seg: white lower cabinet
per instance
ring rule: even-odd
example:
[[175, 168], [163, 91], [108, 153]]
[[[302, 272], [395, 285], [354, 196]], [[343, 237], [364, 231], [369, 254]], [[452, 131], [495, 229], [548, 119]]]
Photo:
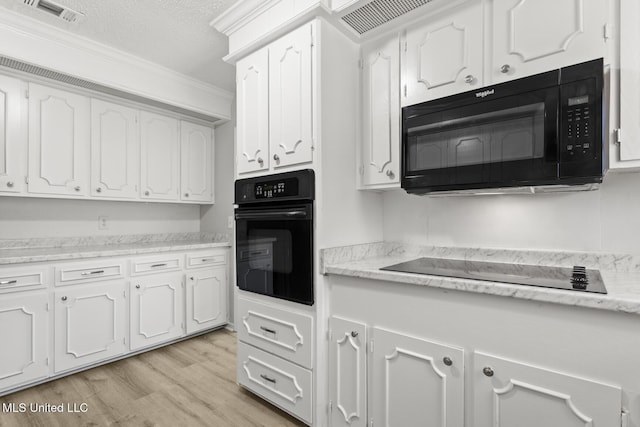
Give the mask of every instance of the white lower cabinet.
[[187, 274], [186, 287], [186, 333], [189, 334], [213, 327], [221, 325], [226, 323], [227, 315], [226, 303], [227, 299], [227, 291], [226, 266], [195, 270]]
[[183, 295], [183, 273], [168, 273], [137, 277], [131, 281], [130, 302], [131, 306], [130, 315], [130, 343], [131, 351], [180, 337], [183, 333], [183, 318], [184, 314]]
[[46, 377], [48, 373], [48, 337], [49, 325], [48, 294], [44, 292], [12, 295], [0, 295], [0, 341], [2, 345], [0, 352], [0, 390], [7, 389]]
[[551, 370], [482, 353], [475, 352], [473, 362], [475, 370], [472, 379], [474, 383], [474, 427], [489, 427], [497, 426], [506, 427], [556, 427], [617, 426], [621, 425], [621, 414], [622, 392], [620, 387], [610, 385]]
[[299, 366], [239, 341], [237, 353], [238, 362], [237, 367], [237, 379], [240, 384], [306, 422], [310, 423], [312, 419], [312, 371]]
[[54, 369], [56, 373], [117, 356], [126, 352], [126, 333], [127, 309], [125, 289], [127, 284], [122, 280], [82, 285], [59, 289], [54, 293], [55, 303], [55, 320]]

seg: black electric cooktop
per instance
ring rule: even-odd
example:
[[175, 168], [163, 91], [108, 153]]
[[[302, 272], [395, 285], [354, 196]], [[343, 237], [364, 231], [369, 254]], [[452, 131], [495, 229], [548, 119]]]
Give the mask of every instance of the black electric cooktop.
[[567, 267], [556, 267], [462, 260], [423, 257], [413, 260], [381, 268], [381, 270], [469, 279], [561, 289], [575, 291], [590, 292], [603, 294], [607, 293], [599, 271], [581, 266]]

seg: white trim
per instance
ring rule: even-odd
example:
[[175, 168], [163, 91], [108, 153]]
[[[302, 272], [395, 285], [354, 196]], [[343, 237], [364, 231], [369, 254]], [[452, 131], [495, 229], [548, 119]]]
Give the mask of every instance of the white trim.
[[260, 15], [281, 1], [282, 0], [247, 0], [238, 2], [210, 22], [210, 26], [214, 27], [218, 31], [228, 36], [247, 24]]

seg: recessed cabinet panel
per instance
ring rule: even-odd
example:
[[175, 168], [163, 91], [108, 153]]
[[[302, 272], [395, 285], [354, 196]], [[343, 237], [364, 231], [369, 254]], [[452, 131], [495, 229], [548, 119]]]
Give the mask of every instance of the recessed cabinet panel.
[[404, 37], [402, 75], [403, 95], [401, 99], [402, 107], [468, 90], [482, 86], [483, 76], [483, 58], [482, 5], [479, 1], [465, 2], [464, 6], [447, 12], [440, 17], [408, 28]]
[[186, 327], [186, 332], [190, 333], [224, 324], [226, 323], [227, 313], [226, 304], [227, 300], [226, 293], [227, 284], [226, 275], [226, 266], [199, 270], [189, 273], [187, 277], [186, 296], [187, 300]]
[[2, 351], [0, 351], [0, 390], [7, 389], [25, 383], [46, 377], [48, 370], [47, 362], [48, 352], [48, 331], [49, 325], [48, 294], [43, 292], [26, 296], [9, 297], [4, 295], [0, 301], [0, 341], [2, 345]]
[[126, 331], [126, 316], [127, 308], [124, 281], [114, 281], [60, 290], [55, 292], [55, 372], [63, 371], [122, 354], [126, 351], [125, 335]]
[[311, 55], [312, 43], [311, 41], [313, 26], [309, 24], [301, 27], [269, 45], [269, 136], [272, 158], [270, 159], [274, 168], [309, 162], [312, 161], [313, 138], [312, 119], [312, 90]]
[[478, 427], [502, 426], [507, 427], [537, 427], [541, 426], [560, 427], [619, 426], [622, 401], [622, 392], [620, 387], [605, 384], [481, 353], [474, 353], [474, 366], [476, 370], [473, 376], [475, 382], [474, 391], [474, 425]]
[[88, 194], [89, 175], [90, 103], [88, 98], [71, 93], [30, 83], [29, 92], [29, 192], [73, 196], [84, 196]]
[[366, 350], [367, 340], [366, 325], [362, 323], [348, 320], [337, 317], [331, 317], [331, 340], [329, 346], [329, 367], [330, 383], [329, 398], [333, 403], [331, 418], [331, 425], [335, 427], [367, 427], [367, 354]]
[[605, 1], [573, 0], [558, 2], [554, 0], [493, 0], [491, 4], [492, 32], [492, 61], [488, 84], [522, 77], [606, 56], [606, 47], [604, 33], [604, 27], [608, 14]]
[[267, 170], [269, 165], [269, 52], [266, 48], [258, 51], [237, 62], [236, 66], [237, 82], [237, 141], [236, 145], [237, 169], [238, 174], [263, 170]]
[[174, 118], [143, 111], [140, 113], [141, 125], [141, 198], [164, 200], [178, 200], [180, 156], [178, 132], [178, 121]]
[[106, 197], [131, 198], [138, 198], [139, 173], [140, 168], [139, 149], [138, 111], [133, 109], [92, 98], [91, 103], [92, 114], [91, 129], [91, 196]]
[[130, 329], [131, 349], [133, 350], [177, 338], [183, 334], [183, 319], [184, 313], [183, 302], [182, 273], [165, 274], [141, 277], [131, 281], [131, 296]]
[[213, 202], [213, 185], [212, 176], [213, 154], [213, 132], [211, 128], [189, 122], [181, 121], [181, 200], [188, 201]]
[[361, 152], [361, 185], [366, 186], [373, 186], [398, 187], [400, 182], [400, 80], [399, 76], [400, 56], [399, 37], [395, 35], [391, 38], [363, 47], [363, 144]]
[[23, 130], [23, 126], [26, 122], [26, 99], [22, 96], [22, 90], [27, 88], [19, 80], [4, 76], [0, 76], [0, 193], [7, 192], [18, 192], [22, 191], [26, 174], [26, 168], [27, 134]]
[[394, 426], [404, 426], [413, 425], [417, 419], [423, 424], [431, 426], [464, 427], [464, 353], [462, 349], [432, 342], [379, 328], [373, 328], [374, 342], [371, 391], [372, 395], [372, 408], [374, 420], [381, 420], [383, 425]]

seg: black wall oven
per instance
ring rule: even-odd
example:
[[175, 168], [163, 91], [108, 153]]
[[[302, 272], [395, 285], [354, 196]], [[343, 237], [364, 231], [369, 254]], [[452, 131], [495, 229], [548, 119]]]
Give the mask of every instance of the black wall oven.
[[282, 174], [237, 180], [235, 184], [235, 202], [238, 206], [235, 211], [236, 227], [236, 265], [237, 285], [240, 289], [313, 306], [314, 300], [313, 271], [313, 248], [315, 180], [313, 170], [301, 170]]
[[603, 60], [599, 59], [496, 85], [403, 108], [402, 161], [402, 186], [408, 193], [420, 193], [491, 188], [589, 184], [602, 182], [604, 172], [603, 149]]

